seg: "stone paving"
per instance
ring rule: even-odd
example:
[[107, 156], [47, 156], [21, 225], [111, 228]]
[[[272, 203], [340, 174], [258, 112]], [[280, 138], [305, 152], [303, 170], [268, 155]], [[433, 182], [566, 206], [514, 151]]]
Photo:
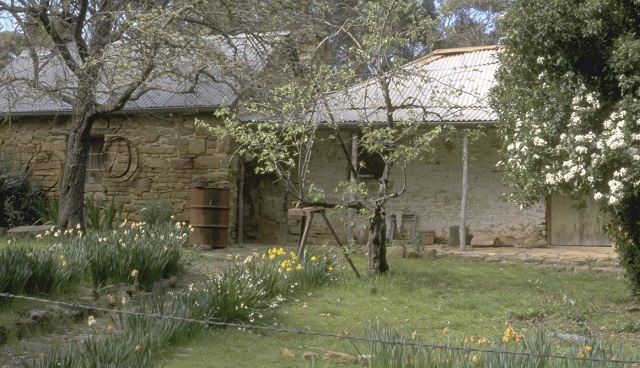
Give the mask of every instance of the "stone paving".
[[622, 274], [622, 270], [619, 265], [619, 259], [613, 247], [565, 246], [555, 246], [536, 248], [498, 247], [469, 247], [463, 252], [457, 247], [453, 247], [438, 245], [433, 245], [426, 248], [435, 249], [439, 257], [457, 257], [469, 260], [491, 262], [507, 262], [520, 263], [536, 267], [571, 271], [588, 270], [596, 272], [604, 272], [618, 274]]
[[[536, 248], [500, 247], [476, 247], [468, 246], [464, 252], [458, 248], [445, 245], [428, 245], [423, 251], [422, 255], [411, 254], [411, 248], [392, 247], [388, 248], [388, 259], [408, 257], [432, 259], [435, 254], [436, 259], [457, 258], [471, 261], [505, 263], [520, 263], [528, 266], [570, 271], [584, 271], [603, 272], [617, 274], [622, 274], [617, 255], [612, 247], [564, 246], [556, 246]], [[242, 245], [232, 245], [227, 248], [203, 251], [202, 255], [216, 262], [225, 262], [242, 260], [252, 253], [262, 254], [268, 250], [271, 246], [255, 244], [244, 244]], [[296, 246], [287, 246], [287, 250], [297, 251]], [[360, 246], [357, 251], [364, 252], [364, 247]]]

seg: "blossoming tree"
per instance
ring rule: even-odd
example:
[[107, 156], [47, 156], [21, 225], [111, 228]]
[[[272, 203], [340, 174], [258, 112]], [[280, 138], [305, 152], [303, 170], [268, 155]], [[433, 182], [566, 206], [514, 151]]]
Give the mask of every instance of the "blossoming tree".
[[523, 205], [531, 205], [554, 193], [592, 196], [607, 216], [606, 232], [614, 243], [635, 293], [640, 295], [640, 206], [640, 38], [637, 29], [640, 19], [638, 4], [614, 0], [597, 0], [586, 2], [571, 0], [516, 0], [501, 21], [503, 51], [492, 103], [500, 118], [500, 131], [504, 141], [503, 164], [507, 181], [516, 188], [510, 199]]
[[[407, 48], [414, 54], [424, 53], [439, 35], [435, 27], [435, 20], [423, 9], [423, 2], [415, 0], [359, 0], [355, 6], [342, 6], [341, 10], [347, 15], [346, 20], [336, 23], [321, 10], [326, 10], [321, 0], [312, 10], [311, 17], [327, 34], [320, 38], [316, 50], [321, 50], [325, 44], [339, 43], [343, 38], [350, 40], [349, 47], [338, 52], [341, 61], [330, 65], [321, 62], [299, 63], [279, 74], [283, 76], [294, 75], [298, 77], [271, 84], [272, 88], [269, 94], [255, 99], [245, 98], [237, 111], [224, 112], [225, 125], [218, 128], [218, 134], [229, 134], [239, 146], [239, 152], [251, 153], [259, 173], [274, 173], [278, 181], [297, 202], [306, 206], [340, 207], [356, 210], [367, 219], [368, 234], [367, 249], [367, 268], [369, 275], [387, 272], [385, 207], [388, 202], [406, 192], [406, 167], [410, 162], [419, 160], [433, 150], [433, 142], [441, 133], [443, 127], [427, 127], [425, 120], [429, 109], [414, 97], [403, 100], [393, 99], [394, 91], [414, 88], [419, 92], [431, 78], [419, 68], [402, 66], [407, 62]], [[319, 141], [317, 130], [321, 126], [332, 132], [331, 140], [340, 146], [341, 160], [349, 170], [350, 178], [335, 184], [338, 199], [328, 199], [323, 190], [312, 181], [309, 167], [315, 144]], [[357, 155], [364, 153], [379, 158], [381, 168], [377, 190], [368, 190], [365, 182], [360, 179]], [[393, 189], [389, 184], [392, 169], [400, 173], [404, 180]], [[398, 115], [401, 109], [410, 109], [409, 118]], [[350, 133], [343, 127], [350, 124], [356, 127]], [[353, 112], [354, 117], [347, 120], [340, 117]], [[246, 125], [247, 115], [255, 124]]]

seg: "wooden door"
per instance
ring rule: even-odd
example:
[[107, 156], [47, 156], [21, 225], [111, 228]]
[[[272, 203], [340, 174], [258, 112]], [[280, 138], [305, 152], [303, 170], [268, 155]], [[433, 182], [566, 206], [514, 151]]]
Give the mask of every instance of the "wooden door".
[[564, 195], [555, 195], [550, 197], [548, 209], [548, 232], [550, 245], [605, 246], [609, 246], [610, 242], [604, 233], [603, 228], [604, 221], [600, 212], [595, 202], [592, 197], [584, 197], [586, 207], [580, 208], [576, 208], [579, 202], [578, 200]]

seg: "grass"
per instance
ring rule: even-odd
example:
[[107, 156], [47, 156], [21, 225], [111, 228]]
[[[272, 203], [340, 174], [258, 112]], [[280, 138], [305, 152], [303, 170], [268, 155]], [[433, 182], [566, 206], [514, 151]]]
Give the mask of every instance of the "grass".
[[[477, 263], [454, 260], [427, 261], [404, 259], [391, 264], [392, 271], [386, 276], [357, 280], [345, 269], [341, 278], [328, 287], [297, 295], [293, 301], [265, 316], [261, 321], [267, 326], [355, 336], [363, 336], [374, 326], [396, 327], [398, 334], [409, 337], [414, 333], [427, 343], [462, 345], [465, 338], [486, 338], [492, 343], [498, 343], [507, 327], [512, 326], [517, 331], [544, 331], [586, 336], [592, 334], [605, 344], [623, 345], [632, 350], [640, 340], [636, 314], [625, 309], [634, 304], [623, 279], [614, 276], [584, 272], [574, 273], [514, 265], [490, 263]], [[306, 366], [335, 366], [322, 358], [326, 351], [337, 351], [357, 355], [368, 351], [366, 344], [338, 338], [255, 330], [249, 332], [229, 329], [208, 331], [186, 344], [170, 348], [159, 362], [167, 367], [205, 367], [216, 361], [216, 367], [254, 366], [259, 367]], [[553, 341], [554, 354], [574, 354], [577, 348], [575, 343]], [[319, 354], [315, 363], [304, 362], [301, 357], [305, 351]], [[295, 358], [282, 353], [282, 348], [295, 353]], [[364, 259], [356, 258], [358, 268], [363, 269]]]
[[[634, 303], [624, 280], [615, 276], [584, 271], [575, 273], [510, 264], [478, 263], [447, 259], [432, 261], [405, 259], [392, 261], [390, 274], [381, 277], [356, 279], [349, 268], [339, 269], [332, 262], [334, 255], [306, 256], [300, 259], [282, 249], [273, 248], [263, 255], [258, 254], [228, 263], [229, 267], [206, 282], [192, 285], [184, 279], [185, 290], [170, 294], [131, 300], [131, 309], [152, 314], [156, 313], [217, 321], [248, 323], [305, 332], [299, 333], [253, 329], [244, 332], [233, 328], [201, 330], [194, 325], [142, 318], [124, 318], [103, 338], [91, 338], [76, 350], [54, 349], [46, 353], [46, 361], [33, 361], [32, 367], [66, 362], [63, 366], [75, 367], [74, 362], [91, 360], [95, 365], [192, 367], [203, 366], [229, 367], [336, 366], [322, 357], [329, 351], [376, 356], [370, 367], [402, 367], [416, 359], [437, 359], [421, 366], [484, 366], [531, 366], [531, 362], [490, 362], [503, 357], [479, 353], [476, 359], [464, 352], [424, 353], [433, 349], [397, 349], [391, 344], [375, 345], [345, 337], [372, 337], [388, 340], [481, 348], [505, 348], [518, 350], [532, 344], [543, 348], [532, 350], [574, 357], [590, 353], [607, 359], [619, 354], [624, 359], [636, 358], [626, 353], [620, 354], [619, 344], [632, 351], [640, 340], [640, 328]], [[127, 229], [114, 236], [125, 243], [119, 251], [137, 249], [133, 245], [146, 240]], [[597, 338], [598, 342], [618, 350], [610, 351], [593, 341], [575, 343], [550, 338], [549, 334]], [[502, 343], [507, 330], [513, 336], [525, 336], [521, 343]], [[189, 250], [187, 258], [191, 269], [199, 268], [198, 257]], [[302, 361], [303, 353], [315, 353], [313, 360]], [[364, 270], [364, 258], [355, 257], [358, 268]], [[5, 313], [19, 305], [11, 303]], [[334, 336], [319, 336], [313, 332], [329, 334]], [[82, 240], [94, 239], [88, 233]], [[72, 253], [65, 253], [72, 264]], [[478, 340], [489, 342], [480, 347]], [[316, 289], [327, 281], [329, 286]], [[128, 274], [132, 266], [123, 268]], [[14, 314], [7, 323], [19, 316]]]

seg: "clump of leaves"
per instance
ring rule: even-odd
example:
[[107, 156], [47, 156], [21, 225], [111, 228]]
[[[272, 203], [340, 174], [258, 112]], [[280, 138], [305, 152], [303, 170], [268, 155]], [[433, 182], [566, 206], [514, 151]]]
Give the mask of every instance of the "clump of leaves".
[[13, 227], [23, 225], [30, 225], [34, 223], [40, 218], [37, 209], [39, 204], [44, 196], [43, 192], [39, 186], [35, 183], [27, 172], [13, 156], [8, 154], [3, 151], [0, 155], [0, 227]]
[[157, 201], [153, 201], [149, 203], [140, 210], [140, 216], [142, 221], [150, 225], [152, 225], [171, 222], [172, 217], [176, 211], [172, 204], [166, 201], [159, 200]]

